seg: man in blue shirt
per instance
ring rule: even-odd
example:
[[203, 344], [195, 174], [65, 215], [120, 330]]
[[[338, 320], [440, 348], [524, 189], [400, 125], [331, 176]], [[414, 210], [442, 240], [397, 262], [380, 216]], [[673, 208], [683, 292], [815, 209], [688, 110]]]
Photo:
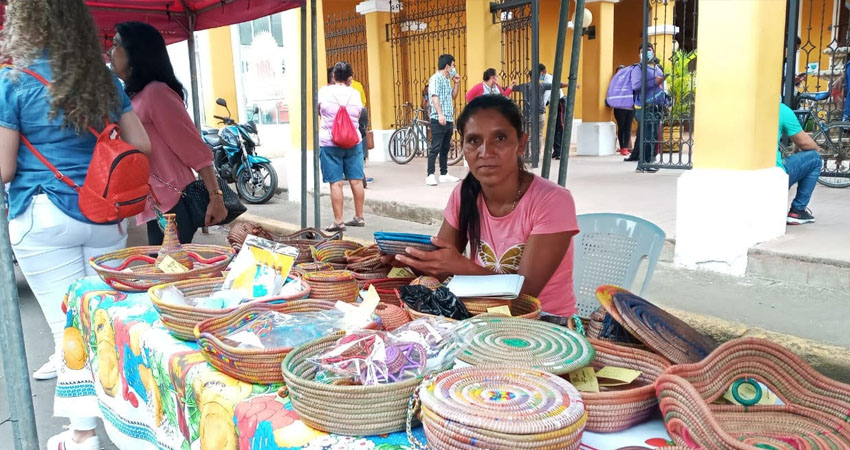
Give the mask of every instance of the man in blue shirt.
[[789, 188], [797, 183], [797, 191], [786, 220], [788, 225], [796, 225], [816, 222], [815, 218], [807, 208], [822, 168], [822, 159], [817, 150], [818, 146], [815, 142], [802, 128], [794, 112], [785, 103], [780, 103], [778, 140], [787, 136], [800, 151], [783, 158], [781, 151], [777, 150], [777, 158], [776, 165], [784, 170], [789, 175]]
[[438, 183], [435, 173], [435, 161], [439, 154], [440, 160], [440, 173], [439, 182], [452, 183], [460, 179], [448, 174], [448, 153], [450, 149], [453, 135], [454, 108], [453, 101], [458, 95], [461, 78], [456, 69], [454, 56], [447, 54], [442, 54], [438, 60], [438, 71], [430, 78], [428, 86], [428, 95], [430, 103], [430, 114], [431, 144], [428, 156], [426, 184], [435, 187]]

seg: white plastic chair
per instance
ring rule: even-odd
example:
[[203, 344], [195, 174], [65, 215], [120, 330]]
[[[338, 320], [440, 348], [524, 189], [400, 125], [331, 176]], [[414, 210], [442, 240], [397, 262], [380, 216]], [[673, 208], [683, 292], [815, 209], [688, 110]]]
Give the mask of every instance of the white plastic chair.
[[574, 290], [577, 301], [578, 316], [588, 318], [599, 306], [595, 293], [600, 285], [611, 284], [630, 289], [634, 281], [643, 259], [648, 258], [646, 275], [640, 288], [639, 295], [643, 295], [650, 282], [666, 237], [664, 231], [656, 225], [644, 219], [624, 214], [606, 213], [577, 215], [580, 232], [574, 239]]

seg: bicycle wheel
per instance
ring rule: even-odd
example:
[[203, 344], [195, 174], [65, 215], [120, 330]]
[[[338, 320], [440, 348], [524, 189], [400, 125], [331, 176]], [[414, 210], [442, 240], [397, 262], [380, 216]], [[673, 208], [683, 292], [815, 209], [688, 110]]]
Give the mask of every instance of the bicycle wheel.
[[823, 159], [822, 175], [817, 179], [820, 184], [833, 188], [843, 188], [850, 187], [850, 122], [835, 122], [829, 124], [814, 134], [813, 138], [818, 145], [818, 151]]
[[459, 164], [463, 159], [462, 142], [461, 142], [459, 133], [456, 129], [451, 142], [451, 147], [448, 156], [448, 164], [453, 166]]
[[408, 164], [415, 156], [418, 143], [416, 138], [415, 133], [410, 133], [410, 129], [406, 127], [397, 129], [391, 136], [389, 142], [389, 153], [392, 160], [399, 164]]

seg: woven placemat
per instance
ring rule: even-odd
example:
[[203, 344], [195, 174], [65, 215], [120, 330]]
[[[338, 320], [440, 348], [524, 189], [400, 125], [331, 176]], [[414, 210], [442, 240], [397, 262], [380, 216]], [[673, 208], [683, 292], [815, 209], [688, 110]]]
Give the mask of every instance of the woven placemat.
[[575, 448], [580, 441], [587, 417], [584, 405], [576, 388], [558, 376], [547, 372], [509, 365], [505, 366], [485, 366], [456, 369], [442, 373], [431, 380], [425, 380], [419, 392], [422, 409], [422, 418], [429, 444], [437, 448], [465, 448], [458, 445], [473, 439], [480, 448], [514, 448], [533, 449], [556, 448]]
[[627, 292], [615, 293], [612, 300], [622, 320], [621, 324], [634, 336], [655, 352], [660, 354], [675, 364], [686, 364], [700, 361], [715, 349], [716, 345], [711, 341], [681, 320], [654, 305], [640, 297]]
[[557, 374], [565, 374], [587, 366], [593, 359], [595, 355], [594, 349], [584, 337], [570, 329], [545, 322], [518, 318], [485, 317], [468, 320], [469, 326], [473, 327], [469, 333], [470, 342], [458, 356], [461, 361], [471, 365], [500, 364], [529, 367]]

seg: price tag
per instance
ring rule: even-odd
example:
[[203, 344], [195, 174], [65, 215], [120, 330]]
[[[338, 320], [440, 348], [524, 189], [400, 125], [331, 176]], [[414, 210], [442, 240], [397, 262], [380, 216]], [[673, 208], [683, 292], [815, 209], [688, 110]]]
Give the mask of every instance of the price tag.
[[605, 387], [627, 385], [636, 380], [640, 375], [642, 371], [609, 366], [605, 366], [596, 373], [596, 377], [600, 379], [599, 386]]
[[407, 268], [396, 267], [391, 270], [388, 275], [388, 278], [409, 278], [414, 277], [414, 274], [410, 272]]
[[487, 312], [490, 313], [505, 315], [509, 317], [513, 316], [512, 315], [510, 310], [508, 306], [504, 305], [501, 306], [488, 308], [487, 307]]
[[184, 266], [175, 260], [170, 256], [166, 255], [163, 259], [157, 266], [162, 272], [170, 274], [180, 273], [184, 273], [189, 270]]
[[599, 392], [599, 386], [594, 369], [591, 367], [586, 367], [571, 373], [569, 375], [570, 382], [581, 392]]

